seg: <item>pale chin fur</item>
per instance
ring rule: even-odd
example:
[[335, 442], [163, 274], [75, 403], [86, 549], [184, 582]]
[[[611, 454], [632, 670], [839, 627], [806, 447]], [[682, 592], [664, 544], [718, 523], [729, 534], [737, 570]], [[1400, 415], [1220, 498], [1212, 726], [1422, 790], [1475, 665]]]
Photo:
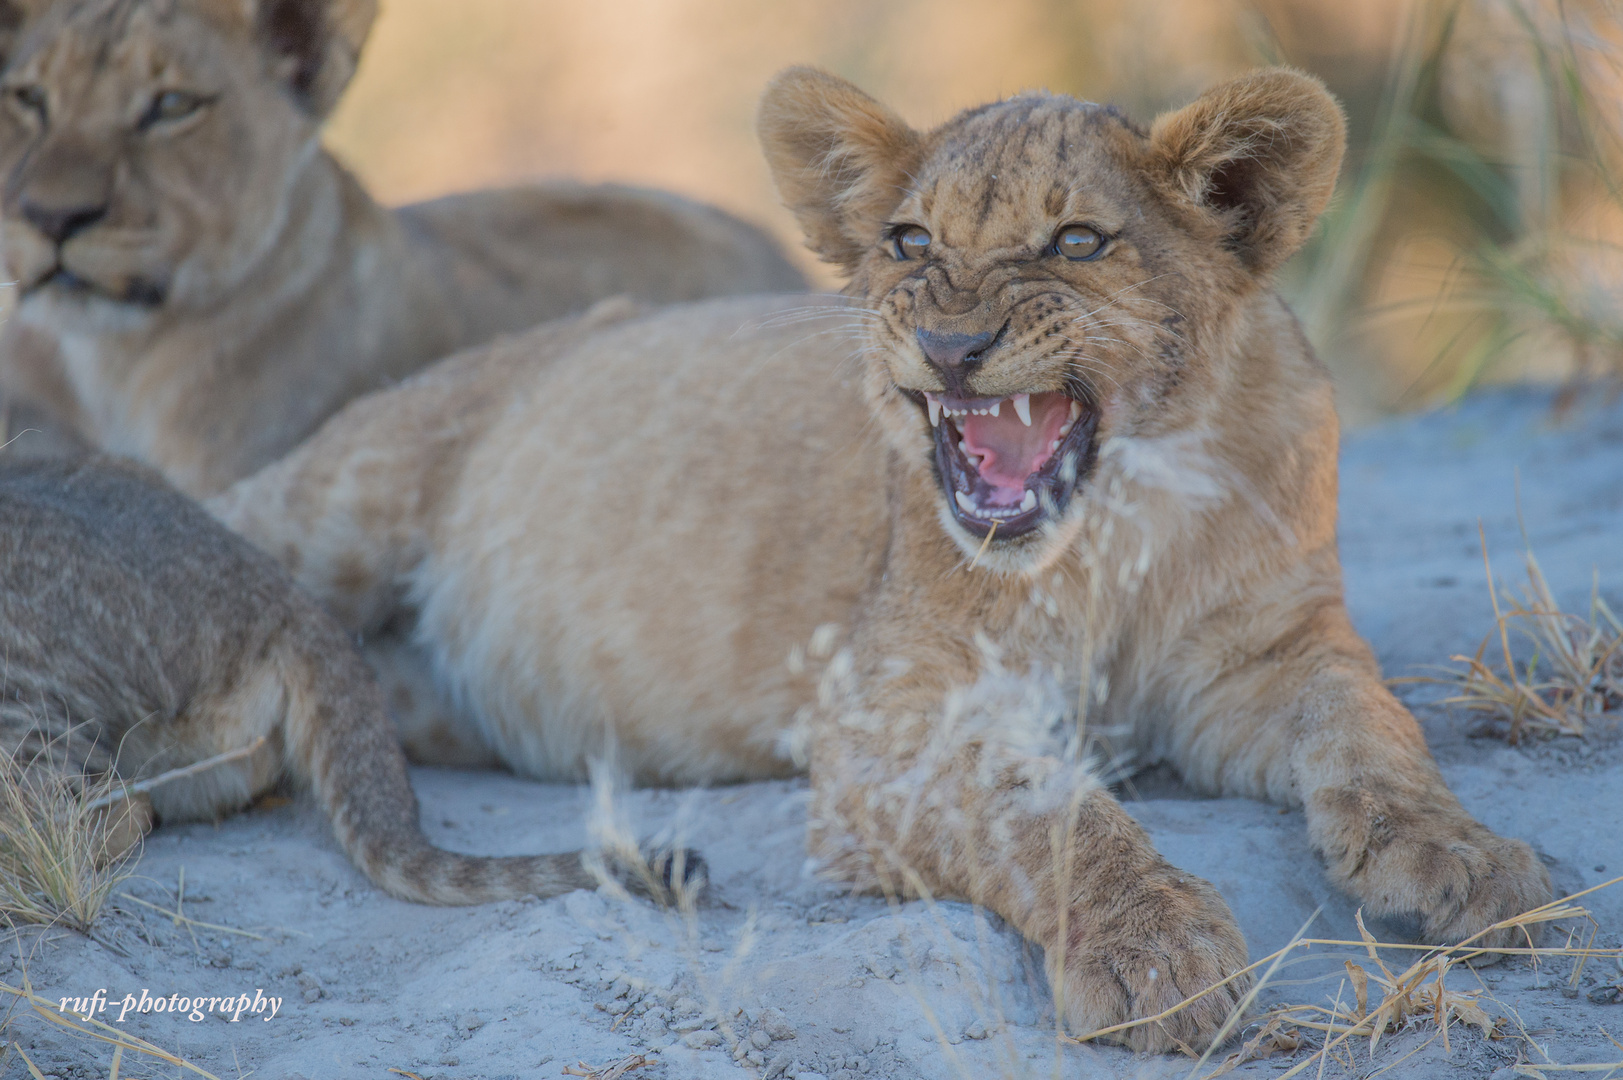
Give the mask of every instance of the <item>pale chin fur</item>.
[[1046, 521], [1033, 533], [1029, 533], [1018, 543], [1000, 543], [994, 538], [991, 544], [985, 544], [983, 537], [976, 536], [959, 524], [943, 496], [937, 498], [937, 515], [944, 531], [977, 570], [985, 569], [1008, 576], [1035, 576], [1048, 570], [1077, 544], [1089, 505], [1089, 480], [1083, 480], [1060, 519]]
[[162, 304], [156, 307], [117, 300], [97, 292], [70, 293], [53, 286], [47, 286], [20, 297], [15, 312], [21, 324], [55, 336], [63, 336], [63, 327], [73, 327], [81, 335], [121, 334], [141, 331], [151, 326], [163, 309]]

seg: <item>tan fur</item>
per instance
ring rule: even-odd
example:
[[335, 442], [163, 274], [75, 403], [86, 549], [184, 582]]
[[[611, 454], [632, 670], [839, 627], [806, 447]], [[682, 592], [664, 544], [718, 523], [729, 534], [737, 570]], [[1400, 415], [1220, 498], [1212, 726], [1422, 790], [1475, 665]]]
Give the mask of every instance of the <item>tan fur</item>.
[[[420, 612], [419, 634], [480, 737], [514, 768], [538, 777], [576, 777], [610, 736], [643, 781], [686, 783], [774, 775], [810, 755], [813, 850], [830, 870], [860, 884], [967, 897], [996, 911], [1042, 947], [1068, 1024], [1082, 1031], [1157, 1012], [1244, 966], [1245, 942], [1216, 891], [1166, 863], [1086, 767], [1087, 731], [1176, 766], [1196, 789], [1300, 805], [1332, 878], [1377, 915], [1415, 916], [1426, 940], [1456, 940], [1549, 898], [1548, 876], [1526, 843], [1499, 839], [1469, 817], [1445, 787], [1414, 720], [1389, 692], [1343, 606], [1335, 539], [1337, 429], [1329, 382], [1268, 276], [1304, 239], [1331, 193], [1343, 143], [1340, 109], [1313, 78], [1274, 69], [1225, 83], [1144, 131], [1113, 110], [1054, 95], [1023, 94], [919, 134], [844, 81], [796, 69], [774, 83], [762, 103], [761, 136], [781, 187], [817, 252], [852, 274], [849, 302], [806, 297], [706, 303], [597, 326], [562, 324], [457, 359], [340, 413], [298, 451], [214, 501], [215, 512], [285, 563], [352, 628], [381, 624], [404, 602]], [[923, 398], [955, 381], [973, 397], [1059, 391], [1081, 416], [1060, 459], [1076, 494], [1045, 486], [1039, 526], [987, 539], [951, 513], [935, 433]], [[1207, 1043], [1245, 987], [1243, 980], [1125, 1041], [1150, 1050]], [[919, 333], [983, 335], [991, 344], [957, 368], [926, 360]], [[1111, 239], [1094, 261], [1070, 262], [1049, 245], [1067, 223], [1090, 223]], [[929, 228], [929, 258], [899, 258], [896, 226]]]
[[[294, 586], [280, 567], [214, 521], [148, 470], [114, 459], [29, 463], [0, 455], [0, 757], [9, 782], [27, 783], [40, 769], [92, 777], [112, 772], [125, 781], [151, 777], [266, 740], [257, 754], [154, 786], [131, 814], [114, 812], [110, 848], [132, 844], [153, 822], [216, 818], [273, 789], [284, 777], [314, 790], [348, 856], [382, 889], [405, 900], [463, 905], [531, 895], [546, 896], [598, 883], [577, 853], [503, 859], [461, 855], [434, 848], [419, 831], [417, 804], [376, 683], [340, 627]], [[632, 867], [620, 867], [627, 884], [658, 887]], [[654, 859], [669, 873], [670, 852]], [[703, 866], [689, 856], [690, 877]]]
[[[20, 300], [0, 339], [0, 398], [17, 398], [8, 430], [53, 426], [58, 441], [82, 441], [144, 459], [192, 494], [212, 492], [283, 454], [353, 396], [389, 383], [458, 348], [623, 294], [658, 302], [803, 287], [803, 280], [763, 233], [716, 210], [662, 192], [561, 182], [447, 198], [394, 211], [378, 206], [318, 144], [319, 127], [350, 76], [375, 12], [375, 0], [0, 0], [0, 52], [5, 58], [0, 106], [0, 243]], [[170, 91], [196, 95], [196, 110], [165, 119], [149, 111]], [[43, 438], [30, 434], [16, 449], [30, 452]]]

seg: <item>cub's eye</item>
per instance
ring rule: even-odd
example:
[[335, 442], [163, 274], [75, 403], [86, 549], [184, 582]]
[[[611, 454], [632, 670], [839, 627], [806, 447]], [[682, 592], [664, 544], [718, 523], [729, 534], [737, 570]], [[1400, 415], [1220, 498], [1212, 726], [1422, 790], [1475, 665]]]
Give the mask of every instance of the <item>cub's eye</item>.
[[145, 129], [158, 124], [174, 122], [191, 116], [209, 103], [210, 99], [201, 95], [179, 90], [169, 90], [156, 94], [139, 122], [139, 127]]
[[1053, 243], [1054, 252], [1074, 261], [1084, 261], [1095, 257], [1104, 247], [1104, 238], [1099, 232], [1087, 225], [1074, 224], [1062, 227], [1056, 234]]
[[893, 244], [896, 257], [903, 260], [922, 258], [927, 252], [932, 239], [930, 233], [922, 227], [914, 225], [898, 227], [893, 233]]
[[8, 91], [11, 102], [24, 111], [35, 114], [42, 120], [47, 116], [47, 95], [43, 87], [36, 85], [16, 86]]

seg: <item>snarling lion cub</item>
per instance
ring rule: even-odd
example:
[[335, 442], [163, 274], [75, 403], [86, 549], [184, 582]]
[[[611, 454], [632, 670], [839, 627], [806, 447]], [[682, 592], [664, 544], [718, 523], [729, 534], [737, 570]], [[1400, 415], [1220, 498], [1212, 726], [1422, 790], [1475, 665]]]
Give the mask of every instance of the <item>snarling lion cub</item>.
[[[1211, 886], [1175, 869], [1081, 762], [1077, 726], [1115, 730], [1146, 759], [1170, 761], [1197, 790], [1300, 805], [1332, 878], [1376, 914], [1415, 916], [1428, 941], [1459, 939], [1549, 898], [1548, 876], [1528, 845], [1489, 833], [1449, 793], [1412, 717], [1388, 691], [1344, 610], [1335, 539], [1337, 427], [1329, 381], [1269, 277], [1305, 239], [1332, 191], [1344, 138], [1339, 107], [1314, 78], [1279, 69], [1232, 80], [1143, 130], [1111, 108], [1035, 93], [968, 111], [923, 134], [841, 79], [796, 68], [766, 92], [759, 129], [780, 188], [817, 253], [850, 274], [849, 302], [761, 299], [683, 307], [578, 333], [562, 326], [457, 358], [400, 388], [353, 403], [296, 453], [221, 496], [216, 512], [282, 561], [353, 628], [378, 624], [404, 596], [474, 732], [520, 772], [573, 777], [610, 732], [643, 779], [690, 783], [780, 774], [797, 743], [810, 752], [813, 851], [846, 877], [958, 895], [992, 908], [1043, 948], [1062, 1013], [1079, 1032], [1154, 1014], [1244, 966], [1247, 951], [1231, 914]], [[1125, 1039], [1140, 1049], [1207, 1044], [1243, 990], [1244, 979]], [[821, 672], [807, 660], [840, 647]]]
[[[319, 144], [319, 129], [350, 77], [376, 11], [376, 0], [0, 0], [0, 232], [7, 280], [17, 283], [18, 307], [0, 337], [0, 393], [21, 403], [8, 426], [0, 399], [0, 443], [30, 424], [116, 451], [142, 458], [193, 495], [216, 491], [285, 453], [345, 402], [461, 348], [622, 293], [658, 302], [804, 287], [803, 280], [764, 233], [713, 209], [662, 192], [556, 183], [452, 197], [395, 211], [380, 207]], [[16, 449], [29, 452], [43, 437], [30, 434]]]

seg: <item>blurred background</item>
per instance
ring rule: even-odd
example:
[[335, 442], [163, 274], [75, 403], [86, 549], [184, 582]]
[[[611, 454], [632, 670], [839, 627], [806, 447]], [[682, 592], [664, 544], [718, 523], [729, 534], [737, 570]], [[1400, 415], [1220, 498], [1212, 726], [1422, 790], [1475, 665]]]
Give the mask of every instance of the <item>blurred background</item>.
[[[1568, 402], [1592, 392], [1614, 393], [1623, 370], [1623, 140], [1623, 8], [1614, 0], [738, 0], [612, 0], [596, 4], [527, 0], [385, 0], [357, 77], [328, 129], [328, 143], [381, 200], [396, 203], [552, 175], [655, 185], [710, 201], [770, 228], [797, 252], [800, 239], [776, 198], [752, 131], [755, 100], [772, 73], [792, 63], [813, 63], [855, 81], [918, 126], [934, 125], [963, 108], [1034, 87], [1120, 104], [1141, 121], [1189, 100], [1212, 81], [1263, 63], [1288, 63], [1320, 75], [1347, 106], [1352, 141], [1337, 198], [1313, 242], [1284, 271], [1282, 285], [1337, 379], [1343, 418], [1352, 424], [1449, 400], [1488, 380], [1560, 380]], [[838, 282], [806, 258], [807, 270], [829, 288]]]

